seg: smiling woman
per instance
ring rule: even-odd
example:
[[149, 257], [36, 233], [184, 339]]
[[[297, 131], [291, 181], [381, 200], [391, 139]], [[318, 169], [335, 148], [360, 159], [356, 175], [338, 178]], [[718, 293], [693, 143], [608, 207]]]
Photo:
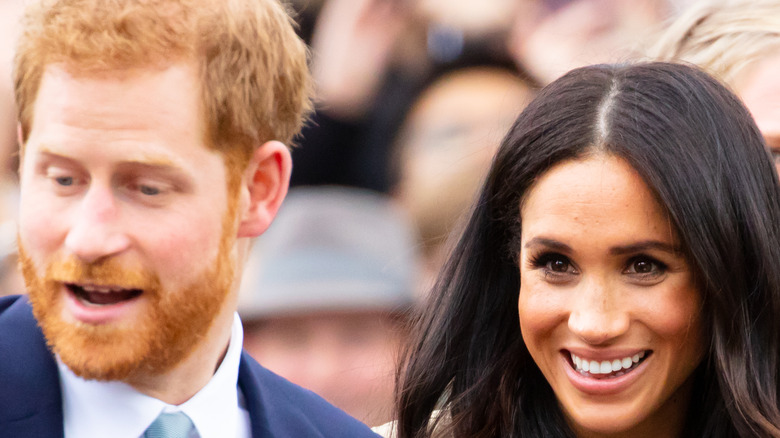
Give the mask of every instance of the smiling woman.
[[529, 353], [552, 388], [571, 427], [574, 431], [615, 432], [630, 431], [633, 436], [676, 436], [683, 427], [691, 394], [693, 372], [702, 359], [704, 347], [700, 317], [701, 302], [691, 269], [665, 212], [641, 178], [624, 160], [608, 154], [598, 154], [583, 159], [566, 161], [551, 168], [532, 185], [521, 208], [522, 227], [519, 263], [521, 281], [518, 306], [521, 332]]
[[398, 376], [396, 437], [450, 436], [461, 437], [521, 436], [525, 437], [674, 436], [780, 436], [778, 375], [780, 362], [780, 190], [771, 159], [748, 112], [732, 94], [707, 75], [689, 66], [654, 63], [625, 66], [595, 66], [574, 70], [546, 88], [518, 118], [499, 150], [468, 224], [415, 324], [415, 337], [403, 356]]

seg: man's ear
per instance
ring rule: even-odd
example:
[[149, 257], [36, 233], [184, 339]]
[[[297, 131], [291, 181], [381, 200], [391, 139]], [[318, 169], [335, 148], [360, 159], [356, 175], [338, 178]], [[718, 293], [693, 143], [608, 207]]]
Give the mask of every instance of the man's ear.
[[242, 179], [242, 192], [240, 204], [241, 212], [241, 219], [238, 229], [238, 237], [256, 237], [263, 233], [270, 225], [287, 193], [292, 167], [291, 155], [288, 149], [283, 143], [276, 141], [268, 141], [255, 150]]
[[18, 170], [21, 175], [21, 169], [23, 156], [25, 148], [24, 147], [24, 139], [23, 130], [21, 122], [17, 122], [17, 137], [19, 158], [19, 168]]

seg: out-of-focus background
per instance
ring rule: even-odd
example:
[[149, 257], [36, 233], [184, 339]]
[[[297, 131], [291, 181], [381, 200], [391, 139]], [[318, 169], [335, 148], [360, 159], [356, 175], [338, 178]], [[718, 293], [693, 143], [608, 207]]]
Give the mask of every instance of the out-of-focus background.
[[[594, 63], [627, 61], [640, 58], [665, 25], [691, 2], [678, 0], [289, 0], [302, 36], [311, 47], [311, 66], [317, 86], [316, 109], [293, 150], [294, 167], [290, 194], [270, 230], [257, 240], [245, 272], [239, 312], [245, 325], [245, 348], [266, 367], [316, 392], [371, 426], [390, 421], [395, 357], [406, 336], [406, 322], [434, 280], [470, 207], [502, 138], [517, 115], [540, 88], [571, 68]], [[16, 268], [15, 238], [17, 146], [10, 66], [23, 0], [0, 0], [0, 295], [24, 292]]]
[[16, 222], [18, 199], [17, 171], [18, 163], [18, 147], [16, 139], [16, 113], [13, 100], [12, 63], [16, 39], [21, 27], [20, 20], [25, 0], [0, 0], [0, 295], [19, 294], [24, 292], [24, 285], [17, 267], [16, 246]]

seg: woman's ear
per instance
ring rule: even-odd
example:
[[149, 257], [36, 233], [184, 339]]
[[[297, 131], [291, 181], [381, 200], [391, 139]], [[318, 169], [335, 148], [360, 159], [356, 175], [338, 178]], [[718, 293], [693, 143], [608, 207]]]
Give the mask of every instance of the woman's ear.
[[240, 204], [241, 211], [237, 237], [256, 237], [263, 233], [270, 225], [287, 193], [292, 167], [292, 159], [288, 148], [283, 143], [276, 141], [269, 141], [257, 148], [253, 154], [242, 178], [242, 192]]

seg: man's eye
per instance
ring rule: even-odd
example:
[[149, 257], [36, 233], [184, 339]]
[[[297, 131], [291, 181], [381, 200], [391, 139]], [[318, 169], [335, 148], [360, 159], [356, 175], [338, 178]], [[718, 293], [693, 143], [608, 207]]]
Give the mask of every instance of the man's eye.
[[148, 196], [153, 196], [158, 195], [160, 194], [160, 190], [158, 188], [146, 185], [140, 185], [138, 188], [141, 193]]
[[58, 184], [62, 186], [69, 186], [73, 185], [74, 181], [74, 178], [70, 176], [59, 176], [61, 177], [56, 177], [55, 179], [57, 183]]

